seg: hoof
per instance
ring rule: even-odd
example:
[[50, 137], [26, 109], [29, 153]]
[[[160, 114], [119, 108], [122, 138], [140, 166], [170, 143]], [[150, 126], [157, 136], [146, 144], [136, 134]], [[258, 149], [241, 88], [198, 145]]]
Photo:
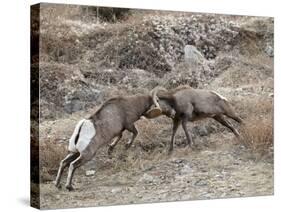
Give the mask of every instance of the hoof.
[[200, 147], [197, 145], [190, 145], [187, 147], [194, 151], [199, 150], [200, 150]]
[[189, 144], [185, 142], [183, 143], [182, 144], [183, 148], [187, 147], [188, 145], [189, 147]]
[[108, 152], [108, 156], [112, 156], [111, 155], [113, 151], [113, 148], [111, 147], [109, 147], [108, 150], [107, 154]]
[[68, 191], [73, 191], [74, 189], [72, 185], [67, 185], [66, 188]]
[[108, 154], [108, 159], [112, 159], [113, 158], [112, 154]]
[[55, 184], [56, 188], [61, 189], [62, 188], [61, 184]]
[[167, 154], [167, 155], [171, 155], [173, 151], [173, 149], [168, 149]]
[[194, 142], [187, 142], [189, 141], [185, 142], [185, 143], [184, 147], [191, 148], [194, 146], [193, 143]]
[[129, 149], [131, 147], [132, 143], [126, 143], [125, 146], [126, 149]]

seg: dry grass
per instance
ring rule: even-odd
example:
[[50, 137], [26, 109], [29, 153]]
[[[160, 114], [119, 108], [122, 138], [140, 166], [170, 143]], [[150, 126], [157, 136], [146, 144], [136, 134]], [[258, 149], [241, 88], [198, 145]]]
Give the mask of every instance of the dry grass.
[[258, 98], [260, 99], [251, 100], [251, 104], [248, 100], [247, 108], [245, 106], [245, 110], [248, 115], [245, 119], [245, 124], [241, 128], [242, 142], [255, 153], [257, 153], [262, 156], [272, 153], [273, 147], [273, 103], [272, 99], [267, 99]]
[[258, 117], [261, 119], [265, 116], [271, 114], [273, 114], [273, 98], [270, 97], [266, 94], [262, 96], [253, 93], [253, 94], [249, 93], [244, 95], [240, 92], [238, 95], [230, 97], [232, 105], [234, 106], [236, 112], [244, 119], [248, 119], [252, 117]]
[[242, 138], [242, 142], [248, 147], [255, 152], [264, 155], [268, 153], [270, 153], [270, 151], [273, 146], [273, 127], [272, 118], [268, 117], [266, 117], [262, 120], [256, 117], [252, 117], [245, 121], [247, 122], [246, 123], [241, 130]]

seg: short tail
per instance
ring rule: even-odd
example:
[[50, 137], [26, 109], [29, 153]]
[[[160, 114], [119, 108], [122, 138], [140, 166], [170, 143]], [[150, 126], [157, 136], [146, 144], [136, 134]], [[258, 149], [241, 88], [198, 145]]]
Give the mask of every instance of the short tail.
[[77, 152], [76, 145], [78, 141], [80, 132], [83, 124], [85, 121], [85, 119], [81, 119], [83, 120], [79, 121], [75, 128], [73, 133], [69, 141], [69, 145], [68, 150], [71, 152]]

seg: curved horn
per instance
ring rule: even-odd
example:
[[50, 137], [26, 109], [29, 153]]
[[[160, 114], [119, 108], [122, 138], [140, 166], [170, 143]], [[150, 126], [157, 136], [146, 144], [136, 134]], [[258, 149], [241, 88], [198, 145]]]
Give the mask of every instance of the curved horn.
[[160, 116], [162, 114], [162, 110], [158, 102], [159, 99], [157, 95], [158, 91], [162, 90], [163, 91], [168, 91], [164, 88], [162, 87], [155, 87], [155, 88], [151, 90], [150, 95], [153, 101], [153, 104], [157, 107], [154, 107], [149, 110], [145, 113], [145, 117], [150, 118], [154, 118]]
[[160, 106], [158, 102], [159, 98], [158, 99], [157, 93], [160, 91], [167, 91], [165, 88], [158, 86], [156, 87], [155, 88], [151, 90], [150, 94], [152, 98], [154, 105], [161, 110]]

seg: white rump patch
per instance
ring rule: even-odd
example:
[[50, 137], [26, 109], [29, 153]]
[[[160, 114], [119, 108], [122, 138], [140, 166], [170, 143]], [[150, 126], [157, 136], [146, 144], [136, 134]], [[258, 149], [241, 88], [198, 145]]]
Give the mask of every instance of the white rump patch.
[[228, 101], [226, 98], [214, 91], [210, 91], [222, 99], [226, 101]]
[[[74, 152], [78, 152], [76, 151], [82, 152], [88, 145], [91, 141], [94, 136], [95, 136], [96, 132], [94, 125], [91, 120], [84, 119], [80, 121], [79, 121], [75, 128], [73, 133], [69, 141], [69, 151]], [[79, 136], [78, 140], [76, 144], [75, 145], [75, 140], [77, 136]], [[80, 130], [80, 134], [79, 132], [79, 128]]]

